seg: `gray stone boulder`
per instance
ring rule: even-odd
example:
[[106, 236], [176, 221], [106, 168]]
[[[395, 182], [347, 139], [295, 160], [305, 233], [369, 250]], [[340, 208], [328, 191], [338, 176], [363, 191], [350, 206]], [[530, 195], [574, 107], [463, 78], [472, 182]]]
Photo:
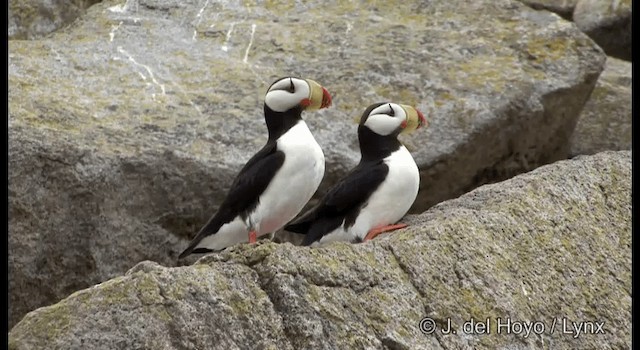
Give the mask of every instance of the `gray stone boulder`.
[[[191, 266], [167, 268], [152, 262], [142, 262], [122, 276], [75, 293], [54, 305], [32, 311], [9, 332], [9, 349], [267, 349], [506, 349], [561, 348], [619, 349], [631, 348], [631, 151], [605, 152], [554, 163], [498, 184], [486, 185], [456, 199], [442, 203], [421, 214], [406, 218], [410, 226], [363, 244], [335, 243], [322, 248], [295, 247], [289, 243], [242, 245], [203, 258]], [[474, 322], [475, 333], [470, 333], [470, 322]]]
[[10, 40], [15, 39], [35, 39], [43, 37], [69, 24], [74, 20], [83, 14], [88, 7], [100, 1], [101, 0], [9, 0], [8, 5], [8, 37]]
[[56, 302], [74, 291], [120, 275], [140, 261], [151, 260], [170, 267], [187, 242], [216, 209], [237, 171], [266, 140], [261, 101], [268, 84], [277, 77], [292, 74], [310, 77], [325, 85], [334, 96], [334, 108], [304, 116], [327, 156], [327, 172], [319, 196], [359, 160], [353, 120], [370, 103], [388, 99], [418, 106], [430, 120], [430, 128], [403, 140], [412, 151], [421, 169], [421, 191], [412, 211], [416, 214], [439, 202], [457, 196], [487, 182], [495, 182], [569, 156], [569, 140], [579, 114], [606, 61], [603, 51], [573, 25], [552, 14], [533, 10], [520, 3], [506, 0], [411, 2], [362, 6], [346, 1], [296, 3], [284, 2], [237, 2], [128, 0], [102, 2], [93, 6], [77, 21], [43, 40], [9, 42], [9, 226], [10, 324], [15, 324], [27, 311]]
[[603, 48], [607, 54], [627, 61], [631, 61], [631, 0], [548, 0], [518, 0], [534, 9], [551, 11], [570, 21], [574, 21], [577, 25]]
[[597, 43], [601, 46], [608, 55], [624, 60], [631, 61], [631, 56], [632, 30], [631, 25], [632, 11], [631, 0], [579, 0], [574, 10], [573, 19], [578, 27], [587, 34]]
[[[107, 153], [104, 149], [81, 147], [73, 136], [59, 135], [57, 139], [49, 131], [12, 126], [9, 131], [10, 204], [9, 217], [10, 322], [15, 323], [27, 312], [41, 305], [49, 304], [73, 292], [112, 277], [120, 275], [140, 260], [151, 260], [173, 265], [185, 238], [171, 233], [174, 229], [197, 230], [196, 222], [203, 219], [194, 215], [200, 208], [189, 207], [194, 200], [205, 202], [212, 191], [210, 185], [198, 183], [212, 176], [231, 181], [230, 174], [223, 169], [209, 167], [205, 164], [175, 157], [170, 153], [151, 153], [138, 157]], [[193, 201], [182, 201], [188, 197]]]
[[571, 140], [572, 144], [571, 151], [572, 156], [582, 154], [592, 154], [607, 150], [630, 150], [632, 145], [632, 63], [608, 56], [605, 69], [599, 78], [597, 84], [583, 110]]
[[568, 20], [572, 20], [574, 10], [576, 5], [579, 0], [519, 0], [523, 3], [535, 9], [540, 10], [547, 10], [555, 13], [559, 15]]

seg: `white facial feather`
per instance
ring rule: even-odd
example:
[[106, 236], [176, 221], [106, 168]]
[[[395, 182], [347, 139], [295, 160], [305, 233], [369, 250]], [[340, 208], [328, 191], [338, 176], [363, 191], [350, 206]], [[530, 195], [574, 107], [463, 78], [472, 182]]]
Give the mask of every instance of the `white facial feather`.
[[391, 134], [399, 128], [402, 122], [406, 120], [407, 116], [406, 113], [402, 107], [393, 103], [385, 103], [371, 111], [364, 125], [377, 134], [384, 136]]
[[[265, 97], [265, 103], [273, 110], [277, 112], [283, 112], [295, 107], [297, 105], [305, 98], [309, 98], [310, 94], [310, 89], [309, 85], [305, 80], [294, 78], [283, 78], [271, 86]], [[294, 91], [290, 93], [291, 83], [293, 83]]]

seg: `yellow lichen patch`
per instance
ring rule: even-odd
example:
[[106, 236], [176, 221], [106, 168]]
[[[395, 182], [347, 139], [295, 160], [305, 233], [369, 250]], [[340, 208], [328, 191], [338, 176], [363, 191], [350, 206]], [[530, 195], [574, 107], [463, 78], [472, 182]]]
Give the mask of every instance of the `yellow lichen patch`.
[[61, 122], [58, 120], [53, 119], [40, 116], [28, 118], [23, 118], [22, 121], [26, 121], [30, 124], [39, 128], [55, 131], [76, 134], [80, 134], [81, 130], [77, 126], [79, 125], [76, 123], [72, 123], [71, 121], [67, 121]]
[[320, 287], [313, 285], [309, 285], [306, 289], [306, 298], [314, 304], [319, 305], [324, 302], [326, 296], [321, 287]]
[[129, 276], [121, 276], [105, 282], [95, 287], [96, 289], [96, 294], [90, 301], [93, 303], [100, 303], [110, 305], [120, 305], [132, 300], [135, 296], [135, 291], [134, 287]]
[[568, 55], [568, 50], [575, 46], [574, 37], [557, 35], [552, 37], [535, 37], [526, 42], [526, 46], [525, 48], [530, 57], [537, 61], [556, 61], [560, 60]]
[[522, 70], [531, 78], [535, 80], [544, 80], [546, 77], [546, 72], [542, 67], [538, 66], [527, 65], [523, 65]]
[[235, 292], [232, 292], [226, 296], [225, 300], [230, 307], [236, 312], [238, 316], [246, 315], [250, 315], [252, 311], [255, 307], [251, 301], [251, 300], [247, 298], [243, 295]]
[[437, 102], [442, 101], [452, 101], [457, 99], [456, 96], [455, 96], [448, 91], [440, 91], [437, 96]]
[[265, 8], [270, 11], [279, 13], [282, 12], [286, 12], [291, 10], [295, 8], [295, 6], [296, 2], [292, 1], [269, 0], [268, 0], [266, 0], [264, 4]]
[[461, 73], [465, 75], [464, 79], [465, 85], [471, 88], [486, 88], [488, 85], [492, 90], [500, 93], [505, 91], [506, 85], [508, 82], [518, 77], [520, 69], [517, 61], [514, 57], [500, 56], [479, 55], [473, 57], [457, 66], [451, 68], [449, 73], [453, 76], [457, 76]]
[[391, 88], [390, 86], [382, 85], [374, 88], [374, 91], [382, 98], [389, 101], [394, 101], [398, 103], [406, 104], [410, 105], [414, 105], [418, 102], [418, 98], [415, 91], [410, 90], [405, 88]]
[[211, 143], [204, 141], [200, 139], [195, 139], [191, 144], [189, 147], [188, 152], [194, 155], [209, 155], [212, 147]]
[[406, 104], [414, 106], [417, 104], [418, 100], [416, 93], [416, 91], [412, 91], [408, 89], [404, 88], [400, 88], [402, 89], [398, 89], [398, 101], [400, 101], [404, 104]]
[[143, 304], [158, 304], [163, 302], [163, 298], [160, 293], [158, 282], [151, 274], [147, 273], [140, 273], [135, 279], [135, 287], [138, 293], [138, 297]]
[[460, 307], [469, 312], [469, 317], [478, 320], [482, 320], [492, 314], [493, 306], [488, 303], [483, 299], [482, 295], [471, 289], [467, 288], [462, 288], [457, 291], [460, 293], [460, 299], [461, 303]]
[[353, 301], [354, 297], [353, 293], [345, 289], [338, 292], [335, 287], [331, 288], [312, 285], [307, 286], [308, 300], [313, 307], [318, 309], [319, 314], [325, 319], [329, 320], [333, 323], [341, 323], [345, 322], [344, 305], [350, 305]]
[[376, 259], [374, 253], [358, 249], [351, 244], [340, 242], [338, 242], [331, 245], [329, 248], [335, 252], [331, 254], [324, 254], [323, 252], [325, 248], [315, 249], [309, 249], [308, 251], [313, 257], [314, 264], [321, 266], [326, 272], [325, 276], [342, 276], [351, 268], [343, 263], [346, 261], [352, 261], [358, 264], [361, 264], [369, 266], [379, 266], [380, 264]]
[[[40, 337], [44, 337], [48, 343], [52, 343], [71, 327], [71, 313], [72, 311], [65, 301], [59, 303], [46, 307], [38, 309], [28, 314], [15, 328], [21, 330], [25, 330], [29, 332], [25, 335], [32, 334], [36, 334]], [[12, 332], [10, 339], [19, 342], [22, 335], [19, 333], [17, 334]], [[22, 323], [28, 324], [28, 327], [18, 327]]]

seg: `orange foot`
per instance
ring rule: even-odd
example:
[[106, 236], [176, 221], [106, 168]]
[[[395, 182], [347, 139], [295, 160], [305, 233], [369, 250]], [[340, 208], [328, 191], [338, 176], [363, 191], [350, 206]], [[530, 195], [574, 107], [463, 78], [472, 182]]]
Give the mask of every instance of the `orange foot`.
[[250, 231], [249, 234], [249, 243], [251, 244], [256, 243], [257, 237], [256, 232], [254, 231]]
[[374, 238], [378, 235], [382, 233], [391, 231], [407, 227], [409, 225], [405, 224], [394, 224], [396, 225], [391, 225], [383, 226], [376, 228], [373, 229], [369, 231], [363, 241], [363, 242], [366, 241], [370, 240]]

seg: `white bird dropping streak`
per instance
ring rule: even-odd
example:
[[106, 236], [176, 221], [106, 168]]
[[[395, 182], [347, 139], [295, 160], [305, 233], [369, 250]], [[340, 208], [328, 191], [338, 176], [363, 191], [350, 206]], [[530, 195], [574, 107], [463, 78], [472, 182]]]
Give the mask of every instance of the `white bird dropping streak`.
[[221, 49], [226, 52], [228, 51], [228, 47], [227, 45], [230, 39], [232, 33], [234, 29], [235, 23], [236, 22], [232, 22], [228, 31], [226, 35], [226, 37], [225, 41], [222, 46]]
[[124, 22], [120, 21], [117, 26], [112, 26], [112, 30], [109, 34], [110, 38], [110, 42], [113, 42], [114, 36], [115, 38], [115, 33], [120, 27], [123, 23]]
[[108, 8], [109, 10], [109, 11], [117, 13], [122, 13], [126, 12], [127, 8], [127, 3], [126, 3], [122, 5], [116, 5]]
[[201, 21], [202, 18], [202, 14], [207, 6], [208, 6], [210, 0], [206, 0], [206, 1], [203, 7], [201, 8], [196, 16], [196, 18], [197, 20], [195, 25], [196, 29], [194, 29], [194, 33], [192, 38], [195, 42], [197, 34], [197, 27]]
[[[126, 0], [125, 4], [120, 5], [116, 5], [108, 8], [109, 11], [117, 13], [124, 13], [128, 11], [130, 9], [132, 0]], [[133, 0], [133, 4], [134, 2], [136, 7], [135, 11], [137, 12], [138, 10], [138, 4], [136, 0]]]
[[[147, 72], [153, 83], [160, 87], [162, 95], [165, 95], [166, 93], [164, 84], [161, 84], [156, 80], [154, 75], [152, 71], [149, 66], [142, 64], [138, 63], [131, 55], [120, 46], [118, 46], [118, 52], [119, 52], [124, 55], [127, 56], [128, 60], [132, 62], [135, 65], [144, 68]], [[142, 79], [146, 81], [146, 77], [145, 76], [142, 72], [138, 72], [138, 73], [142, 78]], [[155, 100], [155, 94], [152, 94], [153, 99]]]
[[247, 63], [248, 57], [248, 55], [254, 39], [254, 36], [256, 28], [256, 24], [252, 24], [251, 34], [250, 41], [245, 52], [244, 58], [242, 62]]
[[56, 55], [55, 60], [59, 62], [63, 61], [63, 59], [59, 52], [52, 47], [50, 47], [51, 51]]

